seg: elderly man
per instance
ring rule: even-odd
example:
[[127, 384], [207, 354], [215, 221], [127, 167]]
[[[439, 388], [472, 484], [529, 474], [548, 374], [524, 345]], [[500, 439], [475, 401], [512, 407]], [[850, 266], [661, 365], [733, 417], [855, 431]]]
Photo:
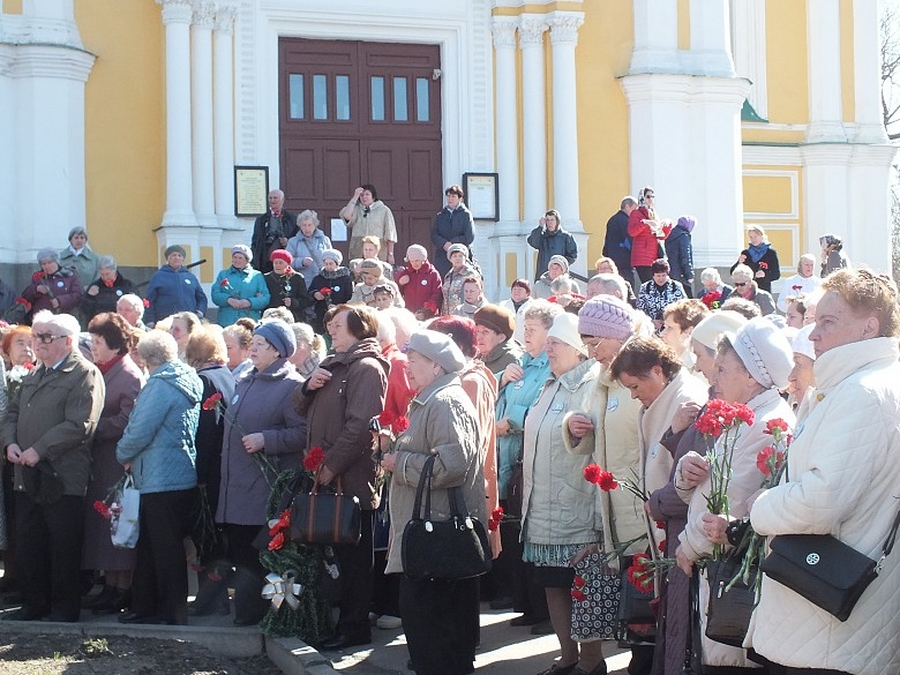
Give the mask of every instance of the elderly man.
[[296, 215], [284, 209], [285, 194], [279, 189], [272, 189], [268, 195], [268, 201], [269, 209], [266, 214], [258, 217], [255, 221], [251, 242], [252, 258], [257, 261], [259, 271], [263, 273], [271, 272], [273, 268], [270, 258], [271, 252], [277, 249], [285, 249], [289, 239], [296, 235], [299, 229]]
[[128, 293], [119, 298], [116, 305], [116, 312], [122, 316], [132, 327], [144, 330], [149, 330], [142, 320], [145, 308], [144, 301], [137, 295], [132, 293]]
[[602, 254], [610, 258], [615, 262], [620, 275], [629, 285], [633, 284], [633, 271], [631, 260], [632, 237], [628, 233], [628, 224], [631, 213], [638, 207], [637, 199], [629, 195], [623, 198], [620, 204], [620, 208], [608, 221]]
[[616, 274], [604, 273], [600, 273], [591, 277], [587, 284], [586, 293], [587, 300], [598, 295], [611, 295], [627, 302], [629, 298], [627, 282], [620, 276]]
[[32, 339], [39, 367], [29, 373], [9, 405], [2, 428], [6, 457], [14, 466], [19, 574], [24, 606], [9, 617], [16, 620], [37, 620], [47, 616], [54, 621], [75, 622], [79, 617], [84, 507], [83, 502], [90, 472], [91, 442], [104, 404], [105, 388], [101, 372], [82, 357], [76, 348], [79, 325], [74, 316], [41, 311], [33, 316]]
[[488, 304], [478, 309], [473, 316], [476, 327], [476, 348], [478, 352], [478, 357], [493, 374], [499, 379], [505, 369], [509, 364], [514, 363], [523, 355], [523, 351], [517, 342], [512, 339], [515, 328], [515, 319], [513, 314], [507, 309], [498, 305]]

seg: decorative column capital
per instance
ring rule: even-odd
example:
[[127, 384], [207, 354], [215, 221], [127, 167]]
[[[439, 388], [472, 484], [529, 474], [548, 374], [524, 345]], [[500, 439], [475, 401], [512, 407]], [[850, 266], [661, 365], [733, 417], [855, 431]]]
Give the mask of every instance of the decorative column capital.
[[185, 24], [190, 25], [193, 15], [193, 9], [191, 0], [156, 0], [156, 2], [162, 6], [162, 18], [164, 25], [175, 24]]
[[518, 25], [516, 18], [498, 17], [492, 17], [491, 30], [495, 48], [500, 47], [515, 47], [516, 43], [516, 32]]
[[545, 15], [524, 15], [520, 16], [519, 29], [520, 43], [523, 49], [527, 46], [543, 45], [543, 33], [548, 30], [549, 26]]
[[217, 7], [216, 3], [211, 0], [195, 0], [193, 4], [193, 25], [198, 28], [212, 30], [215, 24], [216, 18]]
[[225, 5], [219, 6], [216, 12], [214, 30], [217, 32], [232, 34], [237, 11], [235, 6]]
[[578, 30], [584, 22], [584, 14], [580, 12], [554, 12], [549, 19], [551, 44], [570, 43], [577, 46], [578, 34]]

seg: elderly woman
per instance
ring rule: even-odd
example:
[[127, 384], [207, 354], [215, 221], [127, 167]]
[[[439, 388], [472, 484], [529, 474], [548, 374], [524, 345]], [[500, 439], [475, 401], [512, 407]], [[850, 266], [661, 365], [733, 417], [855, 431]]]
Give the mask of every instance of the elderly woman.
[[382, 259], [394, 265], [394, 249], [397, 239], [397, 232], [392, 210], [379, 199], [375, 185], [366, 184], [356, 188], [349, 202], [338, 213], [352, 231], [348, 253], [349, 259], [360, 257], [362, 237], [370, 235], [377, 237], [385, 253]]
[[248, 318], [241, 318], [231, 325], [224, 328], [222, 334], [227, 353], [227, 360], [226, 364], [236, 383], [240, 379], [254, 367], [250, 357], [251, 340], [258, 323]]
[[286, 250], [291, 255], [295, 269], [303, 276], [306, 286], [310, 284], [312, 280], [320, 271], [323, 265], [322, 252], [333, 248], [330, 240], [320, 228], [320, 222], [317, 212], [307, 209], [300, 213], [297, 217], [298, 232], [287, 242]]
[[781, 291], [778, 296], [777, 308], [783, 313], [787, 313], [787, 305], [790, 298], [805, 297], [819, 289], [823, 280], [815, 274], [816, 257], [812, 254], [807, 253], [800, 257], [797, 267], [797, 274], [782, 280]]
[[145, 317], [149, 325], [153, 325], [157, 321], [178, 312], [187, 311], [203, 316], [207, 309], [208, 301], [199, 281], [184, 265], [186, 250], [181, 245], [173, 244], [165, 249], [166, 264], [153, 274], [146, 289], [147, 309]]
[[450, 269], [450, 263], [447, 256], [450, 246], [460, 243], [468, 248], [473, 244], [475, 238], [472, 215], [464, 203], [464, 193], [460, 185], [453, 185], [445, 189], [446, 205], [433, 219], [431, 229], [431, 239], [434, 245], [434, 253], [435, 267], [440, 277], [444, 277]]
[[750, 225], [748, 229], [749, 246], [740, 253], [737, 262], [729, 268], [733, 275], [735, 268], [739, 265], [744, 265], [750, 268], [753, 279], [762, 290], [770, 294], [772, 282], [779, 279], [781, 275], [777, 252], [769, 243], [764, 229], [758, 225]]
[[[754, 413], [754, 423], [740, 431], [731, 450], [731, 476], [727, 490], [730, 516], [740, 519], [747, 515], [749, 507], [765, 477], [758, 467], [757, 454], [772, 443], [772, 435], [766, 433], [766, 423], [780, 418], [793, 428], [794, 416], [788, 405], [780, 396], [780, 390], [786, 388], [793, 361], [790, 345], [783, 333], [765, 318], [756, 318], [743, 325], [736, 333], [723, 336], [718, 345], [713, 382], [714, 397], [727, 402], [747, 405]], [[684, 501], [688, 503], [687, 523], [680, 535], [676, 556], [680, 568], [689, 576], [696, 561], [712, 556], [714, 543], [708, 536], [710, 521], [720, 522], [708, 512], [707, 497], [710, 493], [709, 466], [707, 457], [692, 450], [680, 459], [674, 475], [674, 485]], [[702, 651], [705, 665], [733, 668], [751, 667], [744, 650], [713, 642], [704, 638]], [[708, 604], [708, 583], [700, 583], [700, 599], [701, 615]], [[713, 452], [720, 457], [726, 451], [722, 435], [717, 441]]]
[[550, 298], [557, 294], [556, 289], [552, 286], [557, 280], [570, 281], [571, 284], [566, 292], [576, 293], [580, 294], [580, 288], [576, 281], [569, 276], [569, 261], [565, 256], [559, 255], [553, 255], [549, 261], [547, 271], [542, 274], [535, 282], [533, 288], [533, 295], [537, 298]]
[[669, 273], [670, 269], [669, 264], [665, 259], [659, 258], [651, 263], [652, 279], [641, 284], [638, 295], [637, 309], [649, 316], [658, 332], [663, 328], [664, 309], [671, 304], [687, 297], [681, 283], [670, 278]]
[[85, 227], [75, 226], [69, 232], [68, 237], [69, 245], [59, 251], [59, 262], [61, 267], [74, 269], [82, 288], [86, 288], [97, 276], [100, 269], [98, 256], [90, 247]]
[[701, 272], [700, 279], [702, 288], [697, 295], [697, 299], [701, 300], [711, 310], [719, 309], [724, 301], [728, 299], [734, 291], [734, 288], [724, 283], [718, 270], [712, 267], [708, 267]]
[[251, 341], [250, 356], [253, 367], [236, 385], [233, 397], [226, 402], [229, 413], [225, 421], [219, 498], [215, 521], [224, 525], [228, 544], [228, 558], [235, 569], [234, 588], [235, 626], [250, 626], [260, 622], [269, 604], [260, 597], [265, 574], [253, 541], [266, 520], [266, 506], [275, 474], [283, 470], [300, 467], [306, 429], [305, 419], [294, 408], [290, 398], [302, 380], [288, 359], [296, 348], [294, 333], [288, 325], [278, 320], [262, 322], [255, 330]]
[[319, 484], [330, 485], [341, 479], [343, 490], [358, 497], [362, 508], [361, 541], [357, 546], [335, 546], [335, 553], [343, 574], [340, 603], [340, 615], [335, 634], [323, 643], [322, 649], [333, 650], [372, 642], [368, 615], [372, 597], [373, 543], [372, 535], [373, 511], [378, 506], [380, 496], [369, 487], [375, 484], [375, 465], [372, 460], [373, 439], [369, 429], [369, 422], [384, 410], [389, 366], [377, 341], [378, 320], [374, 310], [364, 306], [338, 305], [328, 323], [334, 354], [324, 359], [295, 395], [296, 404], [309, 420], [307, 448], [321, 447], [326, 458], [316, 477]]
[[699, 300], [684, 299], [668, 305], [663, 312], [663, 326], [660, 336], [664, 342], [673, 348], [685, 367], [692, 368], [694, 364], [693, 355], [691, 351], [691, 333], [698, 323], [710, 314], [710, 310]]
[[18, 366], [29, 368], [35, 364], [35, 355], [32, 343], [32, 331], [30, 326], [20, 325], [8, 329], [3, 336], [2, 345], [4, 355], [8, 364], [7, 375], [9, 369]]
[[295, 271], [292, 267], [294, 260], [293, 255], [283, 249], [276, 249], [269, 255], [273, 270], [264, 274], [264, 278], [270, 297], [267, 309], [282, 309], [289, 313], [289, 323], [306, 320], [312, 317], [312, 299], [307, 290], [307, 283], [304, 276]]
[[194, 370], [178, 360], [178, 347], [173, 336], [161, 331], [152, 331], [140, 339], [138, 349], [150, 372], [147, 383], [138, 396], [123, 435], [117, 446], [117, 458], [134, 477], [135, 485], [140, 492], [140, 536], [138, 540], [130, 612], [119, 618], [120, 623], [162, 623], [182, 625], [187, 623], [187, 567], [183, 539], [190, 532], [189, 514], [196, 498], [195, 439], [202, 397], [202, 384]]
[[[394, 280], [398, 286], [403, 297], [405, 305], [410, 311], [415, 312], [424, 307], [428, 302], [436, 314], [442, 304], [442, 282], [440, 273], [427, 259], [427, 252], [424, 246], [414, 244], [408, 247], [406, 257], [407, 265], [397, 270], [394, 274]], [[441, 257], [445, 257], [442, 252]]]
[[535, 565], [535, 581], [545, 589], [551, 622], [561, 648], [561, 660], [543, 672], [549, 675], [567, 675], [571, 673], [605, 673], [600, 642], [595, 641], [578, 644], [571, 637], [573, 603], [571, 589], [574, 578], [572, 558], [585, 547], [597, 544], [601, 539], [596, 512], [596, 488], [584, 480], [583, 469], [592, 462], [593, 444], [579, 444], [573, 449], [566, 447], [564, 439], [565, 417], [569, 410], [581, 409], [594, 390], [600, 366], [587, 358], [587, 349], [579, 336], [577, 316], [564, 312], [555, 318], [545, 344], [551, 375], [525, 419], [524, 430], [524, 478], [522, 516], [525, 561]]
[[115, 312], [119, 301], [124, 295], [137, 293], [137, 288], [134, 283], [124, 277], [118, 272], [116, 261], [112, 256], [104, 255], [97, 260], [98, 278], [89, 283], [84, 293], [81, 304], [81, 310], [88, 321], [98, 314], [105, 312]]
[[670, 274], [672, 278], [682, 284], [688, 298], [694, 297], [692, 289], [694, 280], [693, 251], [691, 234], [696, 224], [696, 219], [689, 215], [679, 217], [665, 242], [665, 252], [671, 267]]
[[734, 333], [750, 319], [736, 312], [728, 310], [721, 310], [705, 317], [694, 329], [691, 335], [691, 348], [694, 358], [694, 372], [703, 377], [706, 383], [712, 383], [715, 372], [715, 361], [718, 344], [722, 335], [727, 332]]
[[[218, 393], [227, 403], [233, 399], [235, 380], [227, 365], [228, 354], [222, 333], [214, 327], [202, 326], [193, 332], [188, 341], [185, 353], [185, 359], [188, 365], [195, 369], [203, 384], [203, 401]], [[219, 499], [221, 472], [221, 458], [224, 434], [224, 417], [218, 409], [202, 406], [200, 414], [195, 442], [196, 448], [196, 470], [201, 503], [199, 508], [207, 508], [210, 514], [216, 514]], [[198, 563], [202, 568], [198, 575], [199, 589], [196, 600], [191, 608], [194, 615], [201, 615], [218, 612], [229, 613], [228, 600], [223, 571], [216, 568], [218, 548], [208, 532], [198, 533], [194, 531], [198, 546]]]
[[86, 509], [82, 570], [104, 570], [105, 586], [100, 595], [93, 598], [90, 605], [94, 614], [116, 613], [126, 608], [131, 600], [132, 573], [135, 565], [135, 554], [133, 550], [113, 547], [110, 538], [109, 523], [92, 511], [94, 502], [105, 499], [110, 489], [122, 476], [122, 467], [116, 457], [116, 447], [123, 434], [144, 381], [143, 374], [128, 354], [135, 342], [130, 325], [116, 313], [101, 313], [93, 318], [88, 327], [91, 338], [91, 352], [94, 363], [103, 374], [106, 390], [103, 411], [97, 425], [92, 447], [91, 475], [85, 500]]
[[179, 357], [183, 358], [191, 333], [202, 325], [200, 320], [197, 315], [191, 312], [179, 312], [169, 317], [170, 323], [170, 327], [168, 331], [175, 339], [177, 344]]
[[510, 287], [510, 297], [499, 302], [498, 304], [511, 312], [515, 317], [515, 329], [512, 337], [520, 344], [523, 344], [524, 338], [524, 314], [532, 301], [531, 292], [531, 285], [526, 278], [514, 280]]
[[457, 243], [448, 247], [446, 255], [452, 267], [444, 276], [442, 287], [443, 300], [442, 313], [446, 315], [453, 314], [464, 301], [463, 288], [464, 283], [467, 278], [480, 275], [468, 259], [469, 251], [466, 245]]
[[537, 227], [532, 230], [527, 239], [527, 244], [538, 251], [535, 273], [536, 282], [548, 269], [550, 259], [555, 256], [563, 256], [569, 265], [574, 264], [578, 254], [577, 244], [573, 236], [561, 228], [561, 217], [558, 211], [551, 209], [542, 216]]
[[291, 325], [294, 332], [297, 345], [295, 352], [289, 359], [294, 365], [299, 375], [303, 378], [308, 378], [325, 357], [326, 353], [324, 339], [319, 335], [315, 333], [310, 325], [305, 323], [295, 323]]
[[[469, 514], [486, 523], [483, 465], [479, 452], [479, 430], [476, 414], [459, 380], [459, 373], [465, 366], [466, 360], [449, 335], [423, 329], [410, 337], [408, 373], [411, 385], [418, 392], [409, 409], [409, 428], [399, 438], [394, 452], [383, 456], [382, 467], [392, 473], [390, 509], [393, 534], [388, 555], [387, 573], [403, 573], [401, 557], [402, 529], [411, 518], [416, 488], [427, 457], [436, 454], [431, 492], [432, 515], [436, 520], [450, 517], [448, 488], [460, 487]], [[416, 580], [400, 577], [400, 609], [414, 672], [424, 675], [463, 675], [474, 670], [476, 639], [469, 627], [478, 619], [478, 582], [476, 578], [448, 581]]]
[[82, 287], [73, 267], [61, 267], [59, 255], [55, 249], [45, 248], [37, 252], [37, 260], [42, 270], [33, 274], [31, 282], [22, 292], [22, 297], [32, 305], [27, 315], [28, 323], [39, 310], [49, 310], [55, 313], [72, 313], [79, 305], [82, 298]]
[[266, 281], [261, 272], [254, 270], [251, 264], [253, 256], [249, 246], [239, 244], [232, 247], [231, 266], [219, 273], [211, 291], [212, 301], [219, 307], [216, 322], [223, 327], [233, 324], [238, 318], [250, 318], [258, 321], [264, 309], [269, 306], [270, 292]]
[[754, 303], [759, 306], [761, 314], [764, 316], [775, 312], [775, 305], [774, 300], [770, 293], [759, 286], [757, 281], [752, 278], [753, 273], [751, 268], [741, 264], [734, 267], [732, 271], [732, 278], [734, 282], [735, 290], [735, 294], [731, 297], [739, 297]]
[[320, 334], [325, 332], [323, 321], [326, 313], [330, 307], [348, 302], [352, 296], [353, 290], [353, 280], [351, 272], [347, 267], [341, 266], [343, 256], [341, 252], [335, 249], [329, 249], [323, 252], [323, 265], [319, 274], [315, 276], [307, 290], [314, 300], [315, 320], [313, 327]]
[[802, 403], [808, 390], [815, 387], [815, 376], [814, 369], [816, 358], [815, 345], [810, 341], [809, 337], [815, 326], [809, 325], [801, 328], [792, 341], [793, 357], [793, 366], [789, 378], [790, 384], [788, 402], [796, 412]]
[[[823, 284], [824, 295], [818, 305], [816, 326], [809, 336], [817, 356], [815, 368], [817, 393], [803, 408], [789, 455], [786, 481], [760, 495], [751, 506], [750, 521], [755, 531], [766, 537], [790, 534], [831, 535], [866, 556], [877, 560], [897, 513], [897, 487], [900, 483], [900, 439], [897, 434], [897, 411], [900, 406], [900, 370], [897, 341], [899, 323], [897, 293], [888, 280], [865, 270], [841, 270], [830, 275]], [[772, 673], [850, 673], [857, 675], [900, 672], [900, 566], [891, 555], [882, 570], [863, 594], [846, 621], [841, 621], [783, 585], [763, 575], [760, 601], [752, 618], [747, 644], [767, 660]]]
[[145, 309], [144, 301], [136, 294], [132, 293], [127, 293], [119, 298], [116, 303], [115, 311], [126, 319], [132, 327], [143, 330], [147, 329], [142, 320]]

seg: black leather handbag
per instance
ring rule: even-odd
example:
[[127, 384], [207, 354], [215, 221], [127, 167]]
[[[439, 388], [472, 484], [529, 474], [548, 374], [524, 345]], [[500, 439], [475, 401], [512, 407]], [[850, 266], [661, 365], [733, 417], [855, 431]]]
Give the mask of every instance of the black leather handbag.
[[633, 556], [625, 556], [620, 559], [620, 589], [616, 636], [619, 643], [623, 647], [654, 644], [656, 639], [657, 616], [652, 605], [655, 595], [651, 587], [648, 591], [639, 590], [628, 578], [628, 569], [632, 566]]
[[881, 558], [877, 562], [830, 535], [781, 535], [773, 537], [769, 543], [771, 553], [761, 562], [761, 569], [769, 577], [797, 593], [812, 603], [832, 614], [841, 621], [846, 621], [865, 590], [878, 575], [886, 558], [892, 550], [900, 522], [899, 511], [883, 546]]
[[735, 647], [742, 647], [749, 625], [752, 613], [756, 605], [755, 580], [759, 572], [757, 565], [750, 568], [749, 585], [744, 583], [741, 578], [729, 589], [725, 589], [740, 572], [743, 557], [739, 555], [730, 555], [722, 561], [706, 561], [707, 578], [709, 589], [709, 596], [705, 634], [711, 640]]
[[[401, 544], [401, 555], [404, 574], [409, 578], [418, 580], [435, 579], [441, 580], [464, 579], [481, 575], [491, 570], [491, 550], [486, 531], [482, 523], [468, 514], [461, 491], [458, 487], [448, 488], [451, 516], [448, 520], [433, 520], [431, 514], [431, 500], [433, 467], [436, 456], [431, 454], [426, 460], [417, 487], [412, 519], [404, 527]], [[422, 509], [423, 493], [425, 498], [423, 514]]]
[[320, 492], [317, 482], [309, 492], [301, 491], [294, 496], [291, 503], [291, 540], [304, 544], [335, 545], [357, 545], [361, 538], [361, 512], [359, 500], [356, 496], [343, 493], [341, 477], [336, 479], [337, 493]]

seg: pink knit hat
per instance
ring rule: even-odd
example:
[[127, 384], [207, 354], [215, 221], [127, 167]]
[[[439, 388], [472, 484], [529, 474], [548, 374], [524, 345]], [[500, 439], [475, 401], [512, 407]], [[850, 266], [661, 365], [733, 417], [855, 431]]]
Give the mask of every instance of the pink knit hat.
[[635, 313], [630, 305], [616, 297], [608, 295], [598, 295], [588, 300], [578, 313], [578, 326], [580, 334], [595, 337], [615, 339], [626, 339], [634, 334], [635, 326]]

